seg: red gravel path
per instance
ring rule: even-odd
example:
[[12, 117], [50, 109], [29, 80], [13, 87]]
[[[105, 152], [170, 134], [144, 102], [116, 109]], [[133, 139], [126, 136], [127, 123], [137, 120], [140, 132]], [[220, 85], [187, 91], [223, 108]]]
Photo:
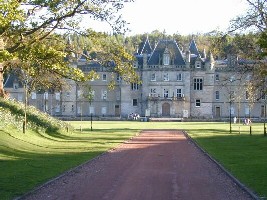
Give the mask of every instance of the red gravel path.
[[121, 145], [116, 149], [109, 152], [85, 164], [64, 176], [53, 181], [29, 195], [22, 198], [29, 200], [53, 200], [51, 199], [64, 200], [210, 200], [242, 200], [253, 199], [243, 190], [213, 162], [198, 149], [190, 140], [186, 138], [182, 132], [166, 130], [141, 131], [140, 135]]

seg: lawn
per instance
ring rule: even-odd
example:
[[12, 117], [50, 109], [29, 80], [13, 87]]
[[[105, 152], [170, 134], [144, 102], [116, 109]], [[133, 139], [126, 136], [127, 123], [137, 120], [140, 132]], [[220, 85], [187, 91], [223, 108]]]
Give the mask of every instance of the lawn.
[[217, 160], [244, 184], [262, 196], [267, 196], [267, 137], [263, 137], [263, 124], [252, 124], [252, 136], [249, 135], [249, 127], [240, 125], [241, 134], [239, 134], [239, 125], [233, 124], [233, 133], [229, 135], [229, 124], [225, 123], [217, 123], [155, 122], [148, 122], [118, 121], [114, 122], [106, 121], [99, 121], [93, 122], [93, 132], [90, 128], [90, 122], [85, 122], [77, 121], [69, 123], [77, 130], [68, 133], [54, 134], [39, 133], [30, 131], [25, 135], [10, 127], [0, 130], [0, 199], [11, 199], [21, 195], [37, 186], [62, 173], [116, 146], [122, 142], [137, 134], [141, 129], [180, 129], [187, 130], [191, 137]]

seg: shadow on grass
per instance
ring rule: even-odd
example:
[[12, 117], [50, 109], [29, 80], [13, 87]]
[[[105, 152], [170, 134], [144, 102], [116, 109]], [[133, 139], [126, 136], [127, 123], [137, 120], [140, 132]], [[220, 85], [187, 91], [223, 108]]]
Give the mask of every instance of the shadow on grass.
[[20, 196], [26, 192], [31, 190], [35, 187], [68, 170], [97, 156], [106, 151], [106, 148], [101, 151], [95, 151], [75, 153], [61, 153], [57, 154], [53, 153], [37, 153], [22, 151], [7, 148], [5, 149], [0, 148], [0, 153], [5, 154], [8, 159], [4, 159], [0, 160], [0, 171], [1, 183], [0, 181], [1, 199], [12, 199], [16, 197], [16, 196]]

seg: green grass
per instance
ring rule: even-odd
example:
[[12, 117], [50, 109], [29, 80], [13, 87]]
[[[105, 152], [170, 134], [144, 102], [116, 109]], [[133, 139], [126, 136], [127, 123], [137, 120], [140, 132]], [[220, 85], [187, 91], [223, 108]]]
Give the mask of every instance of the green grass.
[[[241, 125], [241, 134], [238, 133], [238, 125], [233, 124], [233, 133], [229, 135], [229, 124], [223, 123], [217, 123], [155, 122], [141, 122], [125, 121], [121, 122], [97, 121], [93, 123], [93, 131], [90, 131], [90, 122], [69, 122], [76, 130], [69, 133], [49, 133], [29, 131], [25, 135], [10, 126], [0, 129], [0, 199], [11, 199], [21, 195], [37, 186], [62, 173], [116, 146], [125, 140], [133, 136], [143, 129], [183, 129], [188, 131], [191, 137], [195, 139], [199, 144], [244, 184], [262, 196], [267, 196], [267, 137], [263, 137], [263, 124], [252, 124], [253, 135], [249, 136], [249, 127]], [[83, 131], [79, 132], [80, 126]]]

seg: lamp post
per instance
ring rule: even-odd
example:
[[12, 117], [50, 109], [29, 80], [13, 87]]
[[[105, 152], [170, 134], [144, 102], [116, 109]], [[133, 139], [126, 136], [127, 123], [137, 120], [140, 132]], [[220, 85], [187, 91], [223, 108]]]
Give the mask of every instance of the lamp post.
[[265, 102], [264, 109], [264, 135], [266, 138], [266, 99], [263, 101]]
[[229, 113], [230, 111], [229, 115], [230, 127], [230, 135], [232, 132], [232, 122], [231, 124], [232, 116], [232, 99], [231, 90], [230, 93], [230, 106]]
[[235, 80], [231, 77], [229, 81], [230, 81], [230, 86], [229, 101], [229, 106], [230, 104], [229, 113], [229, 126], [230, 124], [229, 131], [230, 135], [232, 132], [232, 98], [233, 98], [231, 89], [232, 83], [232, 82]]

